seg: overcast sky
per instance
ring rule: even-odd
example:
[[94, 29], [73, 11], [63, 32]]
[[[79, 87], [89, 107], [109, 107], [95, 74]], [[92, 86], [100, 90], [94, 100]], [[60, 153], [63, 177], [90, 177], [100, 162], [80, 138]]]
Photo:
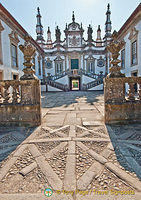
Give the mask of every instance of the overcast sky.
[[35, 40], [36, 38], [36, 34], [35, 30], [36, 26], [36, 21], [37, 7], [39, 6], [41, 11], [42, 19], [42, 24], [44, 28], [44, 38], [46, 39], [47, 28], [49, 25], [52, 33], [52, 39], [54, 39], [56, 23], [60, 27], [62, 35], [63, 40], [65, 25], [67, 23], [71, 23], [72, 19], [72, 11], [76, 12], [75, 13], [76, 22], [81, 23], [82, 21], [85, 32], [84, 36], [86, 37], [87, 29], [88, 25], [91, 23], [94, 31], [93, 36], [95, 40], [96, 36], [97, 26], [101, 25], [102, 32], [102, 36], [104, 36], [105, 22], [106, 18], [105, 14], [107, 9], [107, 4], [110, 3], [111, 14], [112, 26], [112, 30], [117, 30], [117, 32], [131, 14], [139, 4], [141, 0], [0, 0], [3, 5], [13, 16], [24, 28]]

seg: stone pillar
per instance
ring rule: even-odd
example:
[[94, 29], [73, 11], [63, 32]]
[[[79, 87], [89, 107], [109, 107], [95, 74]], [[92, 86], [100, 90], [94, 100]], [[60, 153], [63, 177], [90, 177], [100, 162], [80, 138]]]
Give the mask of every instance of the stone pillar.
[[112, 67], [110, 67], [110, 72], [107, 76], [104, 81], [104, 93], [105, 111], [105, 123], [111, 123], [115, 120], [119, 118], [120, 118], [120, 112], [122, 116], [122, 109], [120, 105], [125, 101], [125, 85], [124, 78], [125, 76], [120, 71], [121, 68], [117, 65], [121, 62], [118, 58], [120, 49], [123, 47], [124, 43], [123, 41], [119, 42], [118, 40], [117, 42], [117, 32], [114, 32], [112, 36], [112, 41], [108, 47], [107, 45], [107, 50], [111, 52], [112, 58], [111, 63]]
[[105, 103], [120, 103], [124, 102], [125, 98], [125, 89], [124, 85], [123, 78], [112, 78], [106, 77], [104, 80], [104, 95]]
[[67, 71], [67, 58], [65, 54], [65, 71]]
[[43, 81], [45, 81], [45, 57], [46, 56], [42, 55], [42, 69], [43, 77]]
[[134, 85], [135, 83], [134, 82], [132, 83], [133, 82], [129, 83], [129, 88], [128, 93], [129, 91], [128, 95], [128, 99], [132, 101], [136, 100], [135, 99], [135, 92]]
[[83, 70], [85, 70], [85, 57], [83, 53]]
[[141, 100], [141, 84], [140, 82], [139, 87], [138, 93], [139, 97], [139, 100]]
[[35, 47], [32, 46], [30, 42], [30, 38], [27, 34], [25, 37], [25, 43], [26, 44], [18, 46], [24, 55], [24, 60], [26, 61], [22, 64], [26, 67], [23, 69], [24, 75], [20, 78], [21, 90], [21, 104], [26, 107], [25, 108], [24, 113], [21, 114], [24, 115], [24, 119], [30, 122], [29, 124], [29, 126], [31, 122], [31, 126], [36, 126], [41, 124], [41, 91], [40, 80], [35, 76], [34, 71], [32, 68], [33, 64], [31, 61], [34, 55], [36, 50]]

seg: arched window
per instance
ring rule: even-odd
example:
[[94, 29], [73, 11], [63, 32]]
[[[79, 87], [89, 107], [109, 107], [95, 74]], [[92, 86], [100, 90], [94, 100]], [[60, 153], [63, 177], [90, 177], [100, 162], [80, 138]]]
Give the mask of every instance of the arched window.
[[87, 73], [95, 73], [95, 58], [94, 60], [93, 56], [89, 56], [87, 59], [87, 69], [86, 67]]
[[55, 74], [59, 74], [63, 72], [63, 59], [59, 56], [54, 60], [55, 62]]

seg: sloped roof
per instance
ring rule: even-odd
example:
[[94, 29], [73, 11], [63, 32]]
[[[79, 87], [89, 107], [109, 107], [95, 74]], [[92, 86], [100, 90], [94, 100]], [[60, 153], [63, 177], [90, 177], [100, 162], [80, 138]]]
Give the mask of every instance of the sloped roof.
[[[20, 33], [21, 31], [23, 38], [25, 34], [29, 34], [28, 33], [18, 22], [8, 11], [0, 2], [0, 12], [4, 13], [8, 18], [8, 19], [12, 24], [12, 21], [15, 25], [17, 32], [18, 33], [20, 29]], [[33, 38], [31, 36], [31, 42], [39, 51], [43, 53], [44, 51], [43, 50]], [[5, 22], [6, 24], [6, 21]]]

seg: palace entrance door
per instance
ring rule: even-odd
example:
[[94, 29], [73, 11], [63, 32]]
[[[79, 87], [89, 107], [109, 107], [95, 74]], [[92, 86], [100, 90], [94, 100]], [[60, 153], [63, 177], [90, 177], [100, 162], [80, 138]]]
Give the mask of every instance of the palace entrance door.
[[81, 84], [79, 76], [78, 78], [76, 78], [70, 77], [70, 90], [76, 91], [74, 90], [80, 90], [81, 88], [80, 89]]

